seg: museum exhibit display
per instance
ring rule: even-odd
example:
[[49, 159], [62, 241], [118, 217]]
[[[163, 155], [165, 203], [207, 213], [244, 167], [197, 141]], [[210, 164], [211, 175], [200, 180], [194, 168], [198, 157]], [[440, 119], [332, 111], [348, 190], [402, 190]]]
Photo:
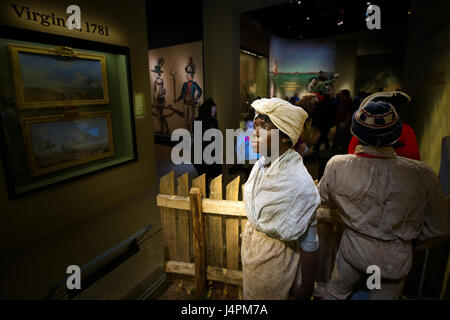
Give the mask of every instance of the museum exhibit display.
[[[133, 97], [128, 65], [129, 48], [102, 44], [84, 40], [48, 35], [39, 37], [44, 41], [34, 43], [36, 32], [9, 28], [0, 30], [0, 62], [2, 66], [0, 103], [1, 113], [2, 156], [10, 197], [13, 198], [88, 174], [132, 161], [138, 157], [135, 143]], [[76, 43], [72, 48], [66, 43]]]
[[198, 110], [204, 99], [203, 92], [203, 65], [202, 42], [200, 41], [149, 50], [149, 59], [152, 102], [152, 110], [154, 122], [154, 132], [159, 135], [167, 135], [177, 128], [184, 128], [192, 132], [193, 119], [198, 115]]

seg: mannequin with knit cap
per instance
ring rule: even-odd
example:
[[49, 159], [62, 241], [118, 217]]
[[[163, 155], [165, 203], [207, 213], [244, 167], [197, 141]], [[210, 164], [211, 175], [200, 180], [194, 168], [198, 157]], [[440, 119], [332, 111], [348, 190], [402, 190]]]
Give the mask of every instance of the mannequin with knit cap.
[[361, 143], [355, 148], [355, 154], [337, 155], [330, 159], [318, 186], [323, 206], [338, 209], [344, 228], [337, 255], [335, 267], [331, 279], [327, 285], [324, 299], [346, 299], [353, 291], [356, 284], [367, 276], [368, 270], [374, 266], [379, 268], [380, 287], [370, 288], [370, 299], [399, 299], [406, 277], [411, 269], [413, 249], [427, 248], [450, 237], [450, 213], [437, 176], [425, 163], [397, 156], [393, 146], [402, 133], [402, 123], [394, 107], [389, 103], [382, 101], [367, 101], [353, 114], [351, 132]]

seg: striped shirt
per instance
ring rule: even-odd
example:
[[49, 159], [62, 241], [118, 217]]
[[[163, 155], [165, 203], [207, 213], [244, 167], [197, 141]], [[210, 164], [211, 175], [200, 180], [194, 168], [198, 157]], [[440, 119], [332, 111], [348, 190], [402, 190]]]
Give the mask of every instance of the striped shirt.
[[255, 164], [244, 188], [244, 198], [247, 216], [250, 222], [257, 230], [266, 234], [271, 237], [286, 241], [298, 240], [306, 232], [310, 224], [315, 222], [315, 212], [320, 203], [320, 196], [312, 178], [305, 167], [301, 156], [291, 148], [275, 160], [269, 167], [265, 167], [267, 160], [262, 156]]

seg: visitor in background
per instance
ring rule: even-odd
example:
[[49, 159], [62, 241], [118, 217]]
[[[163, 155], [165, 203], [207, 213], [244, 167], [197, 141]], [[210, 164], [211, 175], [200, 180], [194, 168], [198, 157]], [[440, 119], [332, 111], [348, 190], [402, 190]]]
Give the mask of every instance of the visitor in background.
[[241, 250], [243, 281], [243, 298], [247, 300], [264, 300], [287, 299], [291, 296], [300, 299], [310, 299], [313, 291], [319, 242], [317, 233], [315, 212], [320, 202], [318, 191], [299, 154], [292, 149], [292, 145], [297, 142], [308, 114], [303, 109], [278, 98], [256, 100], [252, 105], [256, 112], [253, 146], [255, 152], [262, 154], [261, 149], [265, 144], [268, 153], [272, 154], [271, 129], [279, 129], [279, 155], [277, 159], [270, 159], [263, 155], [254, 165], [249, 178], [244, 187], [244, 202], [248, 219], [243, 234]]
[[350, 95], [350, 91], [345, 89], [340, 91], [340, 97], [338, 107], [336, 113], [335, 119], [336, 133], [334, 147], [338, 152], [345, 152], [348, 145], [351, 139], [350, 127], [351, 125], [351, 119], [353, 112], [353, 101]]
[[316, 94], [312, 93], [305, 93], [299, 100], [296, 104], [298, 106], [302, 107], [308, 114], [308, 119], [313, 117], [316, 105], [320, 102]]
[[353, 113], [360, 107], [362, 100], [366, 98], [369, 95], [364, 91], [359, 91], [355, 97], [353, 101], [353, 108], [352, 113]]
[[294, 105], [301, 99], [299, 98], [298, 93], [294, 93], [294, 94], [289, 100], [290, 103]]
[[245, 176], [244, 179], [244, 183], [248, 178], [252, 168], [255, 162], [259, 159], [260, 155], [253, 150], [251, 141], [254, 129], [254, 122], [255, 112], [252, 107], [248, 114], [244, 120], [245, 124], [244, 134], [236, 136], [236, 147], [237, 163], [229, 169], [229, 173], [232, 175], [243, 172]]
[[[401, 134], [397, 141], [393, 145], [395, 151], [397, 155], [405, 157], [416, 160], [420, 160], [420, 154], [416, 137], [415, 133], [412, 127], [405, 123], [403, 123]], [[406, 93], [399, 91], [388, 92], [376, 93], [371, 95], [365, 99], [361, 105], [369, 103], [371, 101], [385, 101], [392, 104], [397, 108], [402, 104], [410, 101], [412, 99]], [[360, 142], [357, 137], [353, 136], [348, 147], [348, 154], [354, 154], [356, 147]]]
[[313, 148], [314, 151], [319, 151], [322, 144], [325, 144], [325, 149], [329, 149], [330, 147], [329, 141], [328, 137], [330, 130], [334, 123], [336, 110], [334, 106], [331, 101], [332, 99], [332, 93], [325, 93], [322, 98], [316, 106], [312, 124], [319, 129], [320, 135], [318, 139]]
[[[201, 121], [202, 127], [202, 138], [206, 130], [214, 128], [215, 129], [219, 129], [217, 117], [217, 108], [216, 104], [212, 98], [208, 98], [200, 107], [198, 116], [194, 121]], [[194, 164], [194, 166], [197, 171], [199, 175], [206, 174], [206, 180], [208, 181], [214, 178], [222, 173], [222, 165], [216, 163], [210, 164], [205, 164], [202, 156], [202, 164]], [[210, 141], [202, 141], [202, 154], [207, 145], [211, 143]], [[214, 150], [212, 155], [214, 158]], [[209, 183], [206, 184], [209, 185]]]
[[424, 249], [436, 244], [450, 236], [450, 213], [437, 175], [424, 163], [396, 155], [392, 146], [402, 133], [402, 124], [394, 107], [384, 101], [370, 102], [362, 106], [352, 117], [352, 133], [365, 144], [358, 144], [354, 154], [338, 155], [330, 159], [318, 186], [323, 206], [331, 208], [338, 208], [344, 229], [336, 259], [335, 268], [326, 289], [324, 299], [346, 299], [353, 291], [356, 284], [365, 277], [369, 266], [379, 267], [380, 287], [370, 290], [370, 299], [399, 299], [406, 277], [410, 271], [413, 258], [413, 249]]

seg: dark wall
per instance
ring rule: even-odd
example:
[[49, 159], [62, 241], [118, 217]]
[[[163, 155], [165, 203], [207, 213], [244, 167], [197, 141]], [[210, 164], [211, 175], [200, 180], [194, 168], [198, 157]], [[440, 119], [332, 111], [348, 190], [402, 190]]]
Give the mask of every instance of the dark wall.
[[260, 25], [250, 18], [245, 15], [241, 15], [240, 30], [240, 46], [243, 48], [249, 49], [253, 51], [264, 55], [269, 57], [270, 49], [270, 33], [267, 31]]
[[149, 49], [153, 49], [180, 44], [185, 43], [203, 40], [203, 2], [199, 0], [184, 1], [168, 0], [162, 1], [146, 0], [147, 19], [148, 43]]

